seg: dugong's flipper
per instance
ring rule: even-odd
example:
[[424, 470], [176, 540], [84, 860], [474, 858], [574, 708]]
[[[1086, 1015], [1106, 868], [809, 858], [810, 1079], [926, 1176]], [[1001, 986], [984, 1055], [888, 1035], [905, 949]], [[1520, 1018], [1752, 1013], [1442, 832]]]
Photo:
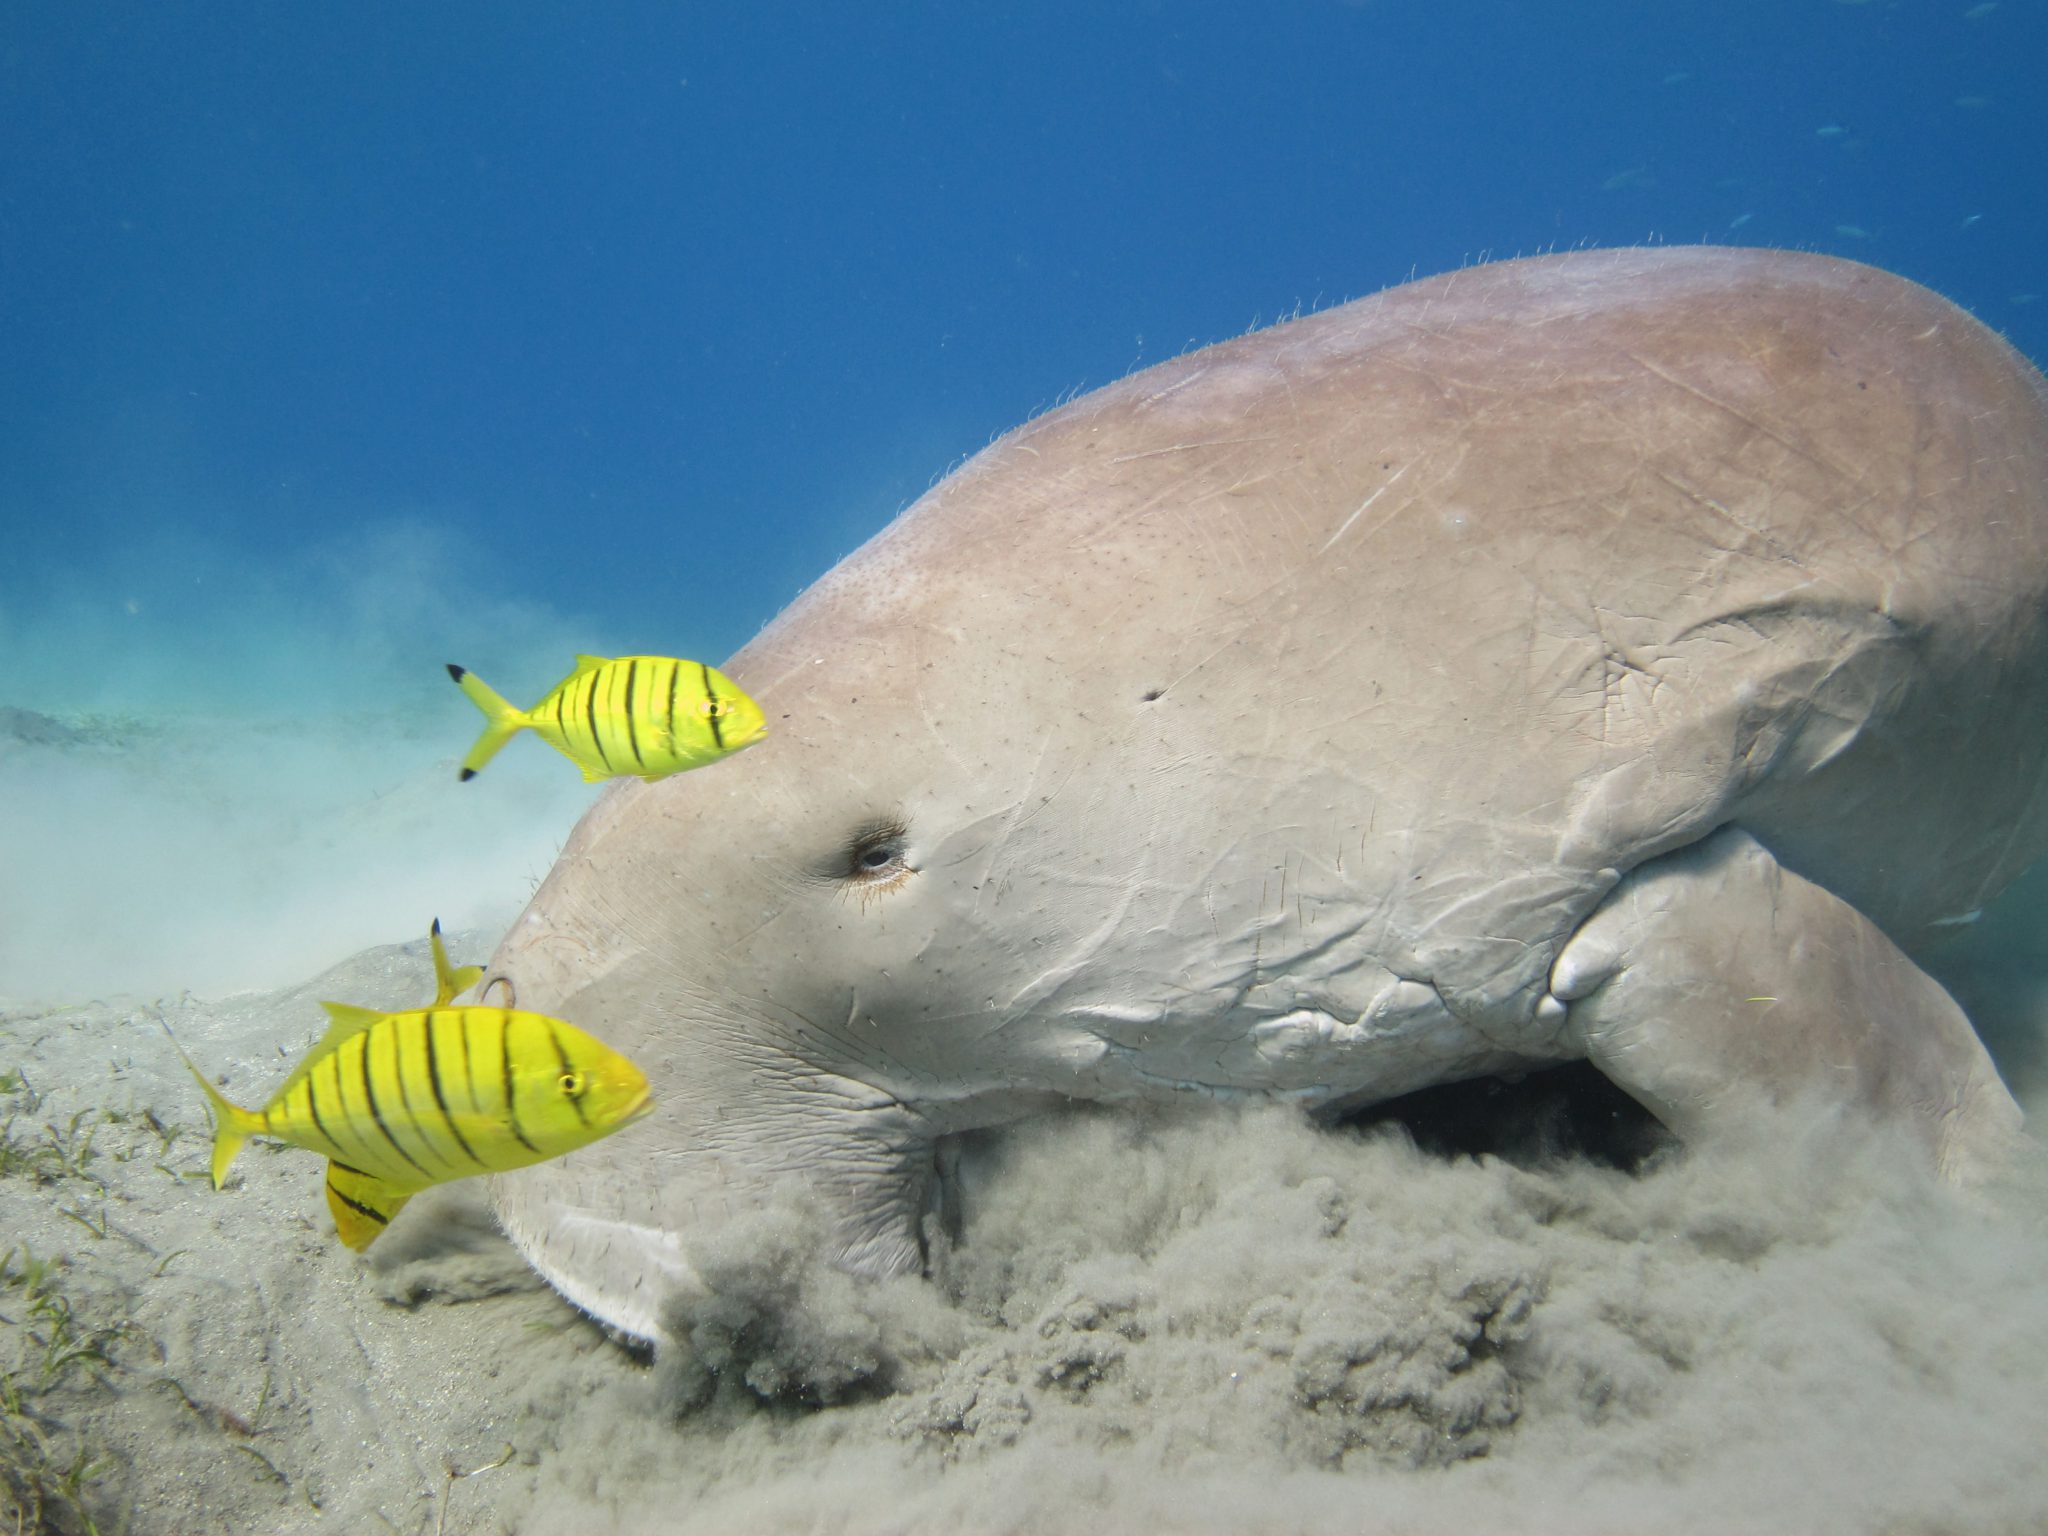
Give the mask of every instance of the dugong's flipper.
[[1784, 868], [1749, 834], [1730, 826], [1695, 844], [1648, 862], [1627, 875], [1568, 941], [1551, 972], [1551, 994], [1568, 1005], [1567, 1040], [1684, 1138], [1710, 1135], [1747, 1105], [1799, 1098], [1856, 1103], [1920, 1133], [1946, 1178], [1972, 1183], [2003, 1165], [2023, 1118], [1958, 1004], [1863, 915], [1827, 891]]

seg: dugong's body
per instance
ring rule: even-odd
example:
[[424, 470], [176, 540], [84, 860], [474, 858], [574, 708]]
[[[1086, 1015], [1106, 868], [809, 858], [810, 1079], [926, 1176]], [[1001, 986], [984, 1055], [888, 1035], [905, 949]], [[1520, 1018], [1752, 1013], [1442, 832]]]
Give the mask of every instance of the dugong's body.
[[638, 1126], [564, 1160], [499, 1180], [495, 1200], [512, 1238], [568, 1297], [629, 1333], [660, 1337], [664, 1296], [695, 1283], [691, 1246], [785, 1177], [810, 1183], [855, 1268], [914, 1266], [935, 1138], [1065, 1098], [1273, 1095], [1339, 1108], [1458, 1078], [1587, 1056], [1685, 1135], [1748, 1099], [1830, 1096], [1908, 1125], [1957, 1174], [2017, 1126], [2017, 1112], [1958, 1008], [1908, 957], [1946, 924], [1964, 920], [2048, 845], [2048, 403], [2040, 376], [1964, 312], [1896, 277], [1816, 255], [1669, 248], [1550, 256], [1441, 276], [1179, 358], [1073, 402], [1000, 439], [819, 581], [729, 664], [767, 713], [770, 737], [742, 759], [664, 782], [613, 787], [587, 816], [491, 965], [484, 996], [568, 1018], [639, 1061], [658, 1105]]

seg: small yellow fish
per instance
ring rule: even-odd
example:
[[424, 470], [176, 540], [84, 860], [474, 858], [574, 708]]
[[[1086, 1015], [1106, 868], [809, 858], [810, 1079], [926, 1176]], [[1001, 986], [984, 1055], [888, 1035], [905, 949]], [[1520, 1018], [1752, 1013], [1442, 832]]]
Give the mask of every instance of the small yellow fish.
[[578, 766], [587, 782], [630, 775], [651, 781], [711, 762], [761, 740], [767, 728], [759, 706], [720, 672], [704, 664], [674, 658], [637, 656], [612, 659], [579, 655], [574, 671], [530, 710], [519, 710], [462, 667], [448, 663], [449, 674], [488, 718], [486, 728], [462, 764], [460, 779], [469, 780], [520, 730], [529, 727]]
[[228, 1101], [186, 1056], [213, 1109], [216, 1131], [211, 1171], [217, 1189], [246, 1138], [260, 1134], [328, 1157], [327, 1199], [342, 1241], [353, 1250], [367, 1248], [414, 1193], [439, 1182], [530, 1165], [589, 1144], [624, 1126], [652, 1107], [647, 1079], [629, 1059], [563, 1020], [504, 1008], [448, 1005], [457, 992], [481, 976], [479, 967], [449, 968], [436, 923], [432, 932], [438, 998], [428, 1007], [388, 1013], [324, 1001], [332, 1026], [260, 1111]]

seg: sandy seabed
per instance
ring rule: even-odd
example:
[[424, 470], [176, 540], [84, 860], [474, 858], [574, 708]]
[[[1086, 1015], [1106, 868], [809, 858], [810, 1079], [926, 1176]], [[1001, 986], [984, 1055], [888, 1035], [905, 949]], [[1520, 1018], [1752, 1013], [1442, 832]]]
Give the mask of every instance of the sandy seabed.
[[1432, 1157], [1399, 1130], [1319, 1131], [1283, 1109], [1073, 1114], [968, 1141], [958, 1155], [954, 1225], [932, 1224], [932, 1278], [865, 1284], [823, 1266], [801, 1202], [744, 1217], [697, 1255], [715, 1294], [671, 1320], [690, 1343], [653, 1360], [618, 1345], [540, 1284], [496, 1233], [477, 1180], [422, 1194], [364, 1257], [333, 1240], [312, 1155], [258, 1145], [244, 1152], [225, 1192], [208, 1187], [205, 1112], [156, 1019], [247, 1102], [260, 1101], [322, 1028], [317, 998], [409, 1007], [432, 989], [423, 944], [369, 950], [302, 987], [217, 1001], [99, 1002], [0, 1013], [0, 1372], [1, 1531], [212, 1532], [1574, 1531], [2033, 1532], [2048, 1524], [2048, 1172], [2031, 1164], [1984, 1200], [1957, 1200], [1905, 1154], [1815, 1115], [1764, 1152], [1660, 1155], [1635, 1176], [1577, 1158]]

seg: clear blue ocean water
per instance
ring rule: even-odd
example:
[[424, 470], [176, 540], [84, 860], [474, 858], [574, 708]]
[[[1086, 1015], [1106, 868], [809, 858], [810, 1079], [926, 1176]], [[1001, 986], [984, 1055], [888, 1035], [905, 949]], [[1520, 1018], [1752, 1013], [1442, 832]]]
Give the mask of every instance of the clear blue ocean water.
[[1054, 400], [1279, 316], [1482, 259], [1581, 245], [1716, 241], [1834, 251], [1926, 282], [2048, 360], [2048, 4], [2040, 0], [1393, 0], [959, 5], [13, 5], [0, 20], [0, 699], [78, 736], [0, 748], [0, 996], [288, 981], [365, 943], [415, 937], [433, 913], [486, 926], [514, 909], [589, 793], [533, 742], [507, 754], [483, 797], [452, 782], [478, 720], [441, 671], [460, 660], [512, 695], [540, 695], [579, 650], [721, 657], [951, 465]]

